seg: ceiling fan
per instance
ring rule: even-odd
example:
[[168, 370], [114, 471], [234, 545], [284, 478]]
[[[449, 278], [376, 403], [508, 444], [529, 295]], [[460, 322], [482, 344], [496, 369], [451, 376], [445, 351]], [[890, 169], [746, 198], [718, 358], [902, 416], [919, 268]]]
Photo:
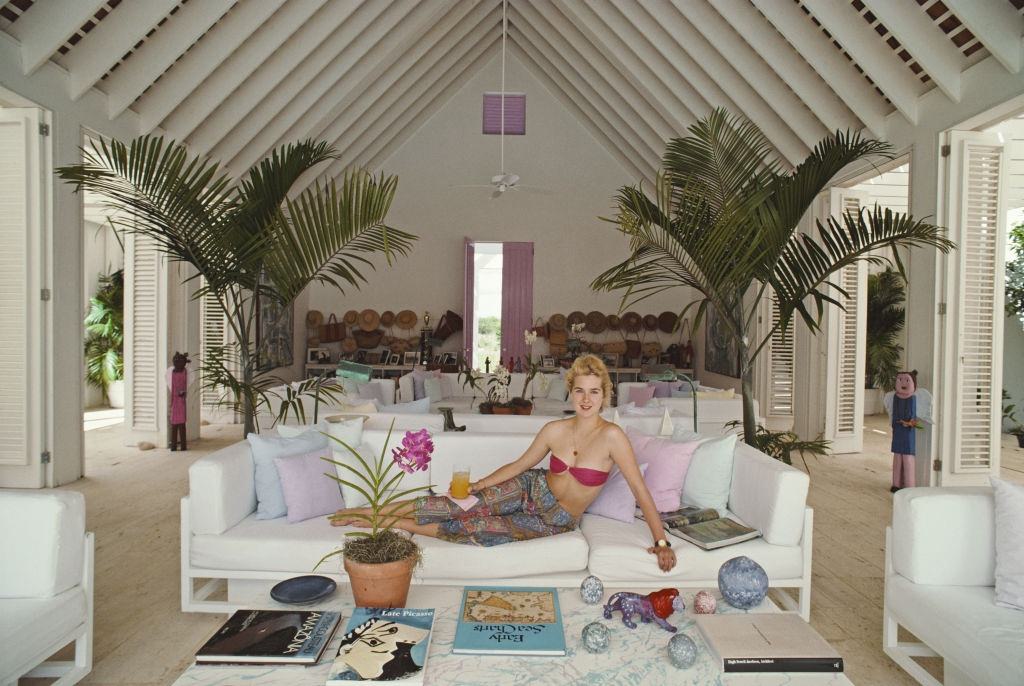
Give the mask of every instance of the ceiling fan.
[[500, 109], [499, 149], [499, 173], [493, 176], [489, 184], [468, 184], [457, 187], [465, 187], [492, 188], [491, 198], [498, 198], [507, 191], [512, 190], [543, 194], [552, 194], [551, 191], [531, 186], [519, 185], [520, 175], [505, 171], [504, 154], [505, 116], [505, 96], [507, 25], [507, 0], [502, 0], [502, 34]]

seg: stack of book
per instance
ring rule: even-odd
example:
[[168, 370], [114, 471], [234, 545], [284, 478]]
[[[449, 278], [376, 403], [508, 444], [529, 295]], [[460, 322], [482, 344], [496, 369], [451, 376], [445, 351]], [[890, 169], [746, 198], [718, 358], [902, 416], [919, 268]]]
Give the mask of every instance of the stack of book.
[[725, 673], [753, 672], [842, 672], [844, 668], [843, 659], [810, 625], [797, 615], [785, 613], [748, 613], [734, 614], [695, 615], [695, 621], [708, 647], [709, 653]]
[[238, 610], [196, 653], [196, 663], [253, 664], [286, 664], [309, 665], [317, 663], [333, 636], [341, 618], [340, 613], [314, 610], [303, 611], [251, 610]]

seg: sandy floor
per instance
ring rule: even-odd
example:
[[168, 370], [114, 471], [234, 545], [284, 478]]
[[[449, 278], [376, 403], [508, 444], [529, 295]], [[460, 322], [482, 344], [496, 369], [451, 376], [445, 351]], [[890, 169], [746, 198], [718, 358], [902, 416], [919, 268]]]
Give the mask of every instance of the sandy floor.
[[[202, 455], [240, 439], [240, 426], [210, 426], [202, 427], [203, 438], [189, 452], [143, 451], [124, 447], [120, 425], [86, 432], [86, 478], [65, 487], [85, 493], [87, 500], [87, 527], [96, 533], [95, 659], [93, 671], [83, 684], [169, 684], [191, 663], [193, 653], [223, 620], [221, 615], [181, 614], [179, 599], [179, 500], [187, 491], [187, 466]], [[884, 528], [891, 518], [890, 461], [886, 423], [882, 417], [872, 417], [865, 431], [865, 453], [796, 461], [811, 477], [809, 504], [815, 509], [812, 610], [811, 624], [845, 656], [849, 679], [858, 684], [914, 684], [908, 676], [885, 656], [881, 649]], [[1003, 454], [1003, 477], [1024, 484], [1024, 450], [1017, 448], [1013, 437], [1005, 436]]]

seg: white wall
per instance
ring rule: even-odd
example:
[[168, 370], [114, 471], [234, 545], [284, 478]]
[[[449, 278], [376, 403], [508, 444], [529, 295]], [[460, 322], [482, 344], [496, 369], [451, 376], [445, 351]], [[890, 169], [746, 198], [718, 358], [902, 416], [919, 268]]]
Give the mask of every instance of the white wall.
[[[468, 184], [487, 184], [499, 170], [499, 137], [481, 134], [482, 94], [500, 84], [500, 59], [490, 62], [381, 166], [385, 172], [399, 176], [398, 191], [388, 222], [420, 236], [411, 257], [399, 260], [391, 270], [380, 267], [359, 291], [342, 295], [334, 289], [315, 285], [309, 289], [309, 307], [340, 316], [349, 309], [401, 310], [430, 311], [434, 322], [447, 308], [463, 313], [463, 243], [465, 236], [484, 241], [532, 241], [535, 245], [534, 284], [534, 316], [594, 310], [617, 313], [621, 294], [593, 293], [588, 285], [602, 271], [628, 255], [628, 241], [600, 217], [613, 215], [613, 195], [621, 185], [637, 182], [516, 59], [509, 60], [506, 89], [527, 93], [526, 136], [505, 136], [505, 171], [521, 175], [521, 184], [540, 188], [551, 195], [513, 189], [492, 200], [490, 187], [464, 188]], [[642, 314], [681, 310], [690, 300], [688, 290], [679, 289], [650, 299], [632, 308]], [[461, 347], [461, 336], [452, 336], [446, 349]], [[546, 351], [541, 343], [533, 349], [537, 355]], [[296, 309], [296, 319], [300, 322], [306, 312]]]

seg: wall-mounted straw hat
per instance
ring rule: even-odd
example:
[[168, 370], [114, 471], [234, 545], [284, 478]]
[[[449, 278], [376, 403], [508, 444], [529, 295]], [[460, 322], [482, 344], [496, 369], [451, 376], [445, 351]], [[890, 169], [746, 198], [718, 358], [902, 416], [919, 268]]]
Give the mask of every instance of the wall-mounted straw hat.
[[607, 326], [607, 320], [604, 314], [598, 311], [591, 311], [586, 316], [586, 330], [592, 333], [598, 334], [606, 330]]
[[568, 315], [567, 320], [568, 324], [571, 326], [578, 324], [584, 324], [586, 320], [586, 315], [581, 311], [573, 311]]
[[351, 337], [346, 337], [348, 338], [343, 339], [341, 343], [342, 353], [355, 353], [358, 349], [358, 345], [355, 339]]
[[324, 320], [323, 313], [318, 310], [309, 310], [306, 315], [306, 326], [312, 328], [320, 327]]
[[660, 330], [666, 334], [670, 334], [674, 332], [678, 319], [677, 315], [675, 313], [668, 311], [663, 311], [658, 318], [658, 325]]
[[650, 331], [655, 331], [658, 327], [658, 319], [655, 315], [651, 314], [643, 315], [643, 326], [645, 330]]
[[620, 330], [621, 326], [621, 320], [619, 316], [615, 314], [609, 314], [606, 319], [608, 329], [612, 331], [616, 331]]
[[621, 321], [623, 329], [628, 333], [638, 333], [642, 324], [642, 319], [640, 315], [632, 310], [622, 315]]
[[417, 315], [411, 310], [402, 310], [397, 314], [396, 323], [399, 328], [407, 330], [412, 329], [416, 326], [418, 319]]
[[387, 310], [381, 313], [380, 319], [380, 323], [382, 327], [388, 328], [392, 327], [394, 323], [395, 319], [395, 314], [392, 310]]
[[376, 310], [370, 309], [365, 309], [358, 314], [358, 324], [360, 329], [365, 332], [370, 332], [375, 331], [379, 328], [380, 320], [380, 315]]
[[566, 327], [566, 319], [565, 315], [558, 313], [551, 315], [548, 321], [549, 328], [556, 331], [563, 331]]
[[357, 323], [358, 319], [358, 312], [354, 310], [350, 310], [345, 313], [343, 319], [344, 323], [348, 324], [349, 326], [353, 326]]

